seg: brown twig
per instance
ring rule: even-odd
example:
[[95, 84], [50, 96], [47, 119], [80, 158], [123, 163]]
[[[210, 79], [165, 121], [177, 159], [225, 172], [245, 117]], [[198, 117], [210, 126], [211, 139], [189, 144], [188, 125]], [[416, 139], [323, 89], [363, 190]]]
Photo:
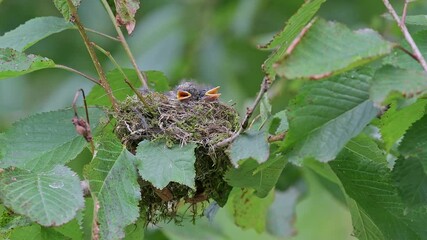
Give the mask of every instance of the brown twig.
[[[94, 153], [95, 147], [94, 149], [93, 139], [91, 131], [90, 124], [88, 109], [85, 94], [83, 89], [78, 89], [80, 90], [77, 90], [73, 100], [72, 105], [74, 112], [74, 117], [72, 118], [72, 122], [75, 127], [76, 131], [78, 134], [83, 136], [87, 142], [89, 142], [91, 146], [92, 153]], [[76, 104], [80, 91], [82, 94], [86, 117], [86, 121], [80, 118], [78, 115]]]
[[115, 41], [119, 42], [120, 40], [116, 37], [111, 36], [107, 34], [97, 31], [96, 30], [85, 27], [85, 30], [88, 32], [90, 32], [104, 37], [112, 40]]
[[147, 89], [148, 89], [147, 79], [145, 75], [140, 70], [133, 55], [127, 42], [120, 28], [117, 23], [116, 19], [107, 1], [108, 0], [101, 0], [110, 18], [118, 35], [118, 39], [121, 43], [136, 72], [138, 77], [142, 83], [143, 87]]
[[246, 130], [249, 124], [249, 120], [251, 117], [256, 107], [257, 107], [261, 100], [263, 96], [267, 91], [269, 87], [270, 83], [270, 79], [268, 77], [264, 77], [260, 87], [260, 90], [254, 102], [251, 107], [247, 108], [246, 114], [242, 122], [240, 127], [237, 132], [236, 132], [230, 137], [216, 144], [216, 147], [222, 147], [226, 146], [231, 143], [245, 130]]
[[[390, 3], [389, 0], [383, 0], [383, 3], [398, 25], [404, 36], [406, 40], [411, 47], [413, 52], [413, 55], [416, 59], [421, 65], [423, 69], [427, 72], [427, 63], [425, 59], [421, 53], [418, 47], [412, 37], [403, 21], [401, 21], [398, 15], [393, 7]], [[407, 5], [407, 1], [405, 1], [405, 5]]]
[[118, 107], [117, 102], [112, 93], [112, 90], [107, 80], [106, 81], [106, 76], [101, 65], [99, 60], [96, 55], [95, 51], [90, 43], [90, 41], [83, 26], [81, 22], [76, 8], [71, 0], [67, 0], [67, 3], [70, 9], [73, 21], [77, 27], [86, 47], [93, 62], [100, 79], [99, 82], [106, 92], [115, 111], [118, 112]]
[[88, 75], [77, 70], [67, 66], [58, 64], [55, 64], [55, 68], [66, 70], [80, 75], [89, 80], [98, 85], [100, 85], [100, 84], [98, 80]]
[[278, 141], [282, 141], [285, 137], [287, 133], [288, 132], [283, 132], [281, 133], [280, 133], [276, 135], [270, 135], [267, 140], [269, 143]]

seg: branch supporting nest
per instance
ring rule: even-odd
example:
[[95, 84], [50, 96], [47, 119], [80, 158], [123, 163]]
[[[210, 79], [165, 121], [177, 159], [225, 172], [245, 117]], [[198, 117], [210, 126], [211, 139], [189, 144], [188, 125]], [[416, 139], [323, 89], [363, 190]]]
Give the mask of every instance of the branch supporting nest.
[[247, 108], [246, 114], [242, 122], [240, 127], [237, 132], [236, 132], [230, 137], [218, 143], [215, 147], [224, 147], [230, 144], [243, 132], [248, 128], [249, 122], [250, 119], [255, 109], [259, 104], [262, 98], [269, 88], [271, 82], [269, 78], [266, 76], [263, 80], [260, 87], [260, 90], [252, 106]]

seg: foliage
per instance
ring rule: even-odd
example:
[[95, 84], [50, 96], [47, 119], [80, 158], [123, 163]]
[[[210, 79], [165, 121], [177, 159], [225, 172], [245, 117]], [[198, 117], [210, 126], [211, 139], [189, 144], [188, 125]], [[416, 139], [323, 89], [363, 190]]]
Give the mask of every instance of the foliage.
[[[257, 13], [277, 10], [256, 0], [233, 3], [186, 3], [183, 7], [174, 3], [158, 12], [156, 17], [142, 19], [146, 33], [132, 50], [147, 48], [142, 67], [160, 62], [171, 65], [169, 71], [141, 70], [120, 27], [138, 36], [140, 30], [136, 24], [140, 0], [101, 0], [118, 38], [84, 27], [86, 20], [76, 8], [92, 10], [79, 0], [52, 0], [62, 18], [51, 16], [34, 18], [0, 36], [0, 79], [37, 75], [44, 69], [56, 68], [67, 70], [91, 81], [94, 85], [84, 101], [85, 108], [76, 107], [78, 94], [69, 108], [35, 114], [18, 121], [0, 134], [0, 238], [19, 239], [31, 235], [36, 239], [111, 239], [172, 238], [238, 238], [279, 236], [311, 239], [320, 236], [329, 239], [335, 236], [363, 239], [426, 239], [427, 203], [427, 121], [426, 110], [427, 72], [421, 58], [427, 56], [426, 17], [409, 11], [406, 20], [413, 43], [406, 33], [402, 39], [384, 40], [394, 32], [384, 25], [393, 23], [392, 16], [379, 17], [385, 24], [355, 30], [350, 22], [341, 23], [321, 11], [335, 1], [318, 0], [304, 1], [278, 33], [259, 36], [252, 42], [245, 42], [252, 27], [265, 34], [279, 26], [274, 14], [262, 16], [263, 21], [271, 21], [271, 27], [255, 21]], [[50, 36], [70, 29], [80, 33], [97, 75], [57, 63], [62, 61], [44, 54], [39, 48]], [[179, 87], [172, 90], [167, 75], [189, 77], [198, 73], [224, 90], [220, 100], [212, 99], [208, 86], [191, 85], [184, 100], [177, 99]], [[265, 78], [253, 103], [239, 119], [240, 102], [231, 105], [226, 97], [239, 101], [245, 91], [254, 92], [257, 84], [232, 80], [260, 78]], [[107, 50], [116, 46], [104, 44], [105, 39], [123, 47], [123, 56]], [[338, 209], [329, 221], [324, 221], [328, 209]], [[223, 42], [220, 30], [229, 35], [235, 37], [229, 42]], [[187, 225], [189, 221], [201, 225], [203, 232]], [[164, 224], [170, 222], [162, 228], [146, 228], [151, 224]], [[186, 56], [177, 64], [175, 51]], [[133, 68], [121, 65], [125, 57], [129, 60]], [[107, 72], [105, 59], [114, 67]], [[192, 11], [191, 19], [186, 13], [188, 5]], [[101, 40], [91, 36], [90, 32], [105, 38]], [[238, 232], [236, 226], [253, 232]], [[336, 220], [343, 229], [334, 230]], [[215, 223], [208, 225], [203, 215]], [[268, 56], [258, 50], [271, 51]], [[230, 29], [223, 26], [231, 21]], [[172, 34], [170, 39], [161, 34]], [[406, 31], [402, 23], [398, 28]], [[319, 226], [327, 226], [324, 232]]]

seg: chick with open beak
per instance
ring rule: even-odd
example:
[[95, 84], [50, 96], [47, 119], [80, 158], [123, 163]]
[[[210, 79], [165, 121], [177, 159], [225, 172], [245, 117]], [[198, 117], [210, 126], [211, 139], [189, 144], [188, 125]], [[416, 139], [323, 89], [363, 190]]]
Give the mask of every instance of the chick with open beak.
[[176, 93], [176, 99], [180, 101], [184, 101], [188, 100], [195, 101], [203, 100], [208, 101], [214, 101], [218, 99], [221, 94], [219, 93], [218, 92], [220, 87], [218, 86], [214, 88], [205, 87], [192, 82], [184, 82], [177, 86], [175, 91]]
[[208, 101], [214, 101], [218, 99], [221, 94], [219, 93], [219, 89], [220, 87], [218, 86], [214, 88], [205, 87], [192, 82], [183, 82], [175, 88], [176, 98], [177, 100], [182, 101], [197, 101], [201, 100]]

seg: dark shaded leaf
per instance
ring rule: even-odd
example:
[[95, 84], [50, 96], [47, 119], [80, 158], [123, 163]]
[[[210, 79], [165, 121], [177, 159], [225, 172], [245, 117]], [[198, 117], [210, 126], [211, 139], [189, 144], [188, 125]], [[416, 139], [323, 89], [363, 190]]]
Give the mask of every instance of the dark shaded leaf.
[[405, 205], [399, 197], [398, 190], [395, 186], [384, 155], [378, 147], [374, 147], [375, 143], [367, 137], [361, 136], [352, 140], [340, 154], [335, 161], [330, 162], [329, 164], [340, 180], [347, 194], [353, 201], [349, 201], [353, 217], [356, 237], [360, 239], [423, 239], [427, 237], [427, 231], [423, 223], [427, 221], [427, 211], [425, 207], [412, 208]]

